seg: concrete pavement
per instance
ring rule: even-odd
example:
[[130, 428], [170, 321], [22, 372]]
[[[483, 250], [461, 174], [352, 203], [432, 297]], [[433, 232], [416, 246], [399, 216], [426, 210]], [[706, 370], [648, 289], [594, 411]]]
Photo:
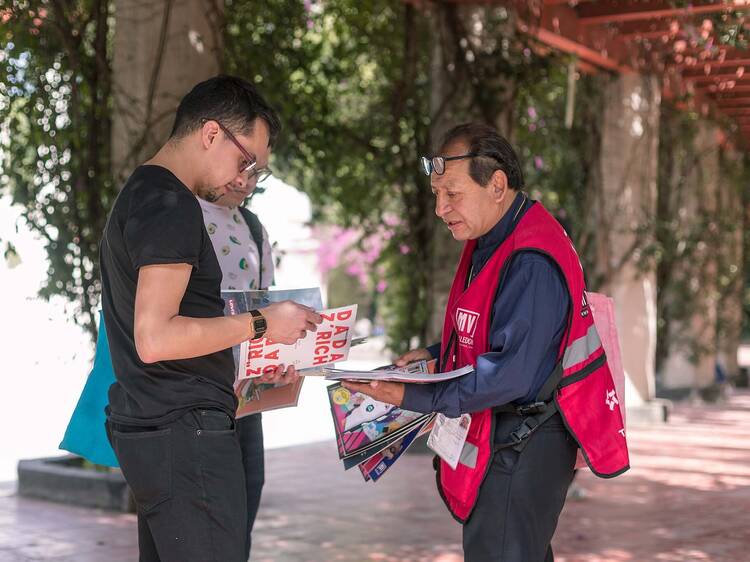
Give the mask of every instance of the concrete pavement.
[[[590, 494], [582, 501], [569, 501], [562, 516], [554, 544], [557, 562], [691, 561], [738, 562], [750, 559], [750, 393], [743, 391], [722, 405], [678, 405], [668, 426], [629, 428], [632, 470], [614, 480], [600, 480], [584, 470], [578, 481]], [[254, 535], [253, 560], [260, 562], [374, 561], [393, 562], [461, 562], [461, 530], [446, 511], [436, 493], [430, 459], [427, 455], [406, 455], [376, 484], [363, 482], [357, 471], [344, 472], [337, 458], [333, 442], [329, 442], [267, 451], [267, 484]], [[16, 497], [12, 487], [0, 488], [0, 562], [39, 560], [90, 562], [121, 562], [137, 560], [135, 517]]]

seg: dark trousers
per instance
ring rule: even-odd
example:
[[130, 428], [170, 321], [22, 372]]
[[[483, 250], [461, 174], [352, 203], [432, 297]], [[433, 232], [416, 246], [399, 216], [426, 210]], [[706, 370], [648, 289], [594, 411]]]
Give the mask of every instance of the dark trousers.
[[262, 414], [258, 413], [244, 417], [237, 420], [237, 430], [241, 449], [244, 468], [246, 486], [247, 514], [245, 553], [244, 561], [249, 558], [251, 547], [251, 533], [258, 510], [261, 498], [261, 494], [264, 483], [264, 450], [262, 420]]
[[126, 480], [133, 493], [137, 506], [140, 562], [245, 562], [244, 551], [247, 533], [246, 499], [242, 456], [233, 419], [225, 413], [217, 410], [196, 409], [188, 411], [175, 421], [156, 427], [136, 427], [107, 422], [108, 434]]
[[[575, 441], [564, 426], [558, 413], [540, 427], [530, 438], [524, 450], [519, 453], [511, 448], [502, 449], [495, 453], [486, 478], [481, 487], [475, 508], [463, 528], [463, 541], [465, 562], [553, 562], [551, 543], [560, 513], [564, 505], [566, 492], [573, 476], [577, 447]], [[503, 440], [520, 424], [520, 417], [508, 414], [498, 415], [496, 440]]]

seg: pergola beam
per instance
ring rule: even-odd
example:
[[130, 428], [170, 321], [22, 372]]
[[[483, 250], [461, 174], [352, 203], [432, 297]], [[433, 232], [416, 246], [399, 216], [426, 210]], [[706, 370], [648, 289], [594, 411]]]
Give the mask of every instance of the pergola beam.
[[727, 67], [747, 67], [750, 71], [750, 58], [738, 58], [734, 59], [714, 60], [712, 59], [698, 60], [693, 64], [688, 64], [684, 62], [678, 63], [674, 63], [670, 66], [674, 66], [678, 68], [691, 69], [699, 69], [708, 65], [713, 68], [714, 67], [720, 68]]
[[[683, 72], [683, 78], [688, 79], [703, 77], [730, 77], [743, 78], [746, 70], [750, 71], [750, 66], [746, 63], [732, 63], [723, 66], [718, 64], [715, 64], [710, 61], [705, 61], [687, 68]], [[714, 67], [722, 72], [713, 73]]]
[[712, 87], [716, 85], [712, 84], [696, 84], [695, 88], [703, 90], [707, 90], [712, 93], [717, 95], [730, 93], [734, 94], [738, 94], [740, 93], [745, 94], [750, 93], [750, 85], [735, 85], [733, 88], [720, 91], [715, 91]]
[[717, 107], [722, 110], [736, 108], [741, 108], [750, 107], [750, 97], [746, 98], [740, 98], [736, 100], [733, 100], [733, 103], [724, 103], [716, 102]]
[[574, 55], [587, 62], [601, 68], [615, 72], [625, 72], [631, 70], [626, 66], [622, 65], [617, 61], [602, 54], [580, 43], [541, 27], [528, 27], [525, 32], [539, 41], [557, 50]]
[[750, 72], [739, 77], [736, 73], [729, 73], [711, 74], [707, 75], [703, 74], [699, 75], [683, 75], [684, 79], [689, 81], [715, 83], [717, 84], [721, 82], [734, 81], [737, 83], [750, 84]]
[[666, 1], [645, 1], [627, 0], [615, 3], [602, 1], [577, 7], [580, 23], [585, 26], [634, 21], [675, 17], [684, 17], [728, 11], [748, 7], [750, 4], [749, 0], [696, 1], [691, 5], [683, 7], [675, 7]]

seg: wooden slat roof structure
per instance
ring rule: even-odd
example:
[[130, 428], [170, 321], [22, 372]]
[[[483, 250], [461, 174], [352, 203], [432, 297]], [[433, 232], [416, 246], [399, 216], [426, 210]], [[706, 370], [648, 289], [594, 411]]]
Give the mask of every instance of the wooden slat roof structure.
[[[520, 29], [549, 48], [576, 56], [582, 71], [627, 72], [655, 72], [664, 76], [664, 96], [669, 97], [688, 98], [692, 107], [705, 115], [723, 116], [731, 132], [737, 132], [746, 146], [750, 146], [750, 129], [745, 122], [745, 117], [750, 115], [750, 51], [746, 47], [750, 38], [750, 0], [532, 0], [528, 2], [517, 0], [442, 0], [451, 3], [467, 5], [515, 4], [527, 20], [520, 23]], [[723, 31], [731, 25], [735, 46], [729, 45]]]

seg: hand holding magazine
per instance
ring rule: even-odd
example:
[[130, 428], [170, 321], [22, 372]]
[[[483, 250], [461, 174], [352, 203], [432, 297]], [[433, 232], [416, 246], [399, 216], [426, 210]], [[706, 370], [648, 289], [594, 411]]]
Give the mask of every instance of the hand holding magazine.
[[[435, 413], [423, 414], [406, 410], [374, 399], [364, 394], [350, 391], [337, 382], [328, 387], [329, 401], [333, 418], [339, 454], [346, 470], [357, 466], [366, 481], [377, 481], [398, 459], [418, 437], [431, 431], [435, 422]], [[391, 380], [429, 382], [459, 377], [473, 370], [471, 365], [452, 373], [432, 373], [436, 362], [421, 360], [400, 368], [391, 365], [372, 371], [324, 370], [343, 379], [366, 378], [361, 380]]]
[[[264, 411], [288, 407], [297, 406], [304, 377], [297, 379], [293, 384], [269, 384], [258, 381], [256, 377], [241, 376], [247, 363], [250, 350], [250, 341], [232, 348], [236, 367], [235, 384], [234, 388], [238, 401], [237, 418]], [[308, 289], [239, 291], [225, 291], [221, 293], [225, 301], [225, 314], [239, 314], [254, 309], [262, 309], [272, 303], [288, 300], [309, 306], [316, 310], [322, 309], [322, 301], [319, 288]], [[346, 348], [345, 357], [348, 352], [348, 346], [340, 346], [340, 342], [343, 337], [340, 331], [336, 340], [339, 349]], [[297, 374], [319, 374], [320, 368], [303, 371]], [[315, 333], [311, 332], [308, 336], [315, 337], [316, 333], [327, 329], [325, 321]], [[353, 323], [356, 312], [356, 307], [352, 313], [351, 323]], [[324, 345], [322, 341], [318, 346], [322, 353]], [[350, 335], [347, 339], [350, 345], [358, 342], [352, 342]], [[287, 363], [300, 369], [297, 363]], [[273, 354], [273, 350], [269, 349], [267, 354]], [[295, 346], [283, 346], [291, 348]]]
[[337, 441], [339, 457], [343, 462], [345, 470], [358, 466], [365, 480], [376, 480], [386, 472], [416, 438], [426, 431], [427, 426], [431, 426], [434, 415], [408, 411], [373, 399], [363, 394], [349, 391], [338, 382], [328, 387], [328, 393]]
[[248, 340], [233, 348], [237, 370], [236, 380], [258, 377], [272, 372], [281, 365], [287, 367], [294, 366], [298, 372], [307, 368], [318, 368], [339, 361], [346, 360], [351, 344], [353, 327], [356, 319], [357, 305], [321, 311], [322, 306], [319, 288], [284, 291], [225, 291], [221, 293], [225, 301], [225, 315], [243, 314], [253, 309], [260, 309], [274, 302], [289, 300], [312, 307], [320, 312], [323, 320], [315, 332], [308, 332], [305, 337], [290, 345], [278, 343], [264, 337], [256, 340]]

